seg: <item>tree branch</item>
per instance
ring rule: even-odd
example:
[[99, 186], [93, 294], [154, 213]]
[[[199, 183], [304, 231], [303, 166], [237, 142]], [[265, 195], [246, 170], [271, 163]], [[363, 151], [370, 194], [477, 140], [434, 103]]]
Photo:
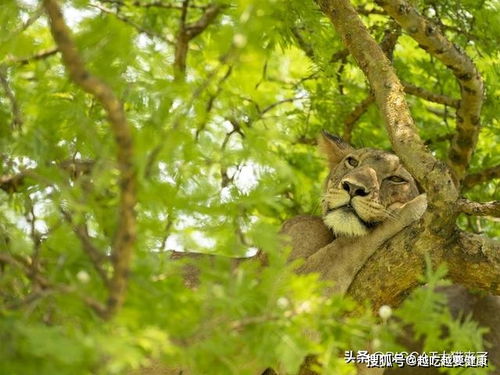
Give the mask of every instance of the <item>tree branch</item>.
[[494, 201], [481, 203], [468, 200], [462, 198], [457, 201], [457, 208], [459, 211], [468, 215], [481, 216], [485, 216], [500, 217], [500, 201]]
[[[427, 193], [430, 203], [426, 220], [432, 222], [438, 219], [440, 228], [451, 229], [455, 221], [452, 206], [458, 197], [458, 193], [444, 164], [436, 160], [428, 150], [420, 138], [404, 97], [404, 89], [395, 73], [390, 61], [376, 42], [371, 36], [348, 0], [316, 0], [322, 10], [329, 18], [345, 44], [367, 77], [373, 90], [377, 104], [384, 118], [387, 130], [393, 148], [409, 171], [417, 180]], [[443, 215], [448, 219], [443, 221]]]
[[139, 25], [138, 25], [128, 18], [110, 9], [98, 4], [89, 4], [91, 6], [98, 9], [104, 13], [112, 15], [119, 20], [137, 30], [138, 33], [144, 34], [151, 38], [157, 38], [169, 44], [173, 44], [174, 43], [162, 35], [150, 30], [146, 29]]
[[100, 316], [105, 318], [107, 310], [106, 307], [98, 301], [88, 296], [80, 294], [77, 288], [68, 285], [56, 284], [45, 278], [39, 273], [33, 275], [30, 271], [28, 262], [21, 258], [16, 258], [8, 254], [9, 253], [0, 252], [0, 263], [5, 263], [18, 269], [24, 273], [28, 278], [33, 277], [35, 278], [34, 282], [41, 286], [45, 290], [52, 290], [63, 293], [70, 293], [75, 294], [80, 298]]
[[54, 39], [61, 53], [64, 64], [72, 80], [84, 90], [95, 97], [105, 109], [117, 147], [117, 158], [120, 174], [120, 194], [118, 220], [118, 225], [112, 247], [112, 255], [113, 273], [109, 286], [109, 295], [105, 318], [109, 318], [113, 316], [123, 303], [125, 296], [128, 274], [136, 236], [136, 219], [134, 209], [136, 201], [136, 172], [133, 163], [133, 142], [131, 126], [128, 124], [122, 104], [109, 87], [100, 80], [92, 75], [87, 71], [74, 43], [71, 38], [71, 33], [66, 24], [56, 0], [44, 0], [43, 3], [50, 22], [51, 31]]
[[189, 42], [205, 30], [215, 19], [223, 8], [222, 4], [211, 4], [206, 7], [201, 17], [196, 21], [186, 25], [187, 11], [189, 4], [189, 0], [184, 0], [181, 13], [179, 31], [177, 35], [177, 41], [175, 45], [174, 71], [176, 80], [182, 80], [185, 74], [187, 54], [189, 46]]
[[[24, 186], [29, 186], [26, 180], [27, 177], [32, 177], [37, 169], [34, 168], [29, 168], [21, 171], [20, 173], [8, 175], [0, 175], [0, 189], [8, 193], [18, 192]], [[70, 174], [71, 178], [75, 179], [82, 175], [88, 175], [95, 163], [93, 160], [76, 159], [72, 160], [69, 159], [53, 164], [56, 165]]]
[[354, 109], [344, 120], [343, 134], [343, 138], [346, 142], [350, 142], [352, 137], [352, 131], [356, 122], [359, 120], [362, 115], [366, 112], [370, 105], [374, 102], [375, 98], [373, 94], [369, 94], [366, 98], [359, 103]]
[[413, 85], [407, 82], [402, 82], [405, 92], [411, 95], [419, 97], [428, 101], [449, 106], [455, 108], [459, 108], [460, 100], [449, 97], [445, 95], [436, 94], [423, 88]]
[[96, 271], [101, 278], [105, 285], [109, 287], [109, 278], [103, 266], [102, 262], [107, 258], [105, 254], [101, 253], [94, 245], [88, 231], [86, 224], [75, 224], [72, 215], [67, 211], [61, 208], [60, 210], [65, 219], [71, 227], [73, 231], [80, 241], [83, 249], [87, 255], [94, 267]]
[[12, 130], [20, 129], [23, 123], [20, 107], [18, 103], [15, 95], [8, 81], [6, 69], [2, 66], [0, 66], [0, 85], [3, 89], [7, 98], [10, 103], [12, 115], [12, 119], [11, 126]]
[[54, 55], [58, 53], [59, 52], [57, 48], [51, 48], [39, 52], [31, 56], [18, 58], [13, 58], [6, 60], [10, 63], [14, 63], [18, 64], [25, 65], [33, 61], [43, 60], [44, 59]]
[[448, 276], [454, 283], [463, 285], [469, 288], [483, 290], [496, 295], [500, 295], [500, 242], [476, 235], [461, 231], [456, 231], [448, 238], [436, 236], [430, 231], [423, 231], [422, 227], [414, 225], [396, 236], [376, 251], [367, 264], [362, 268], [349, 288], [348, 294], [360, 302], [368, 299], [372, 302], [375, 309], [382, 305], [397, 306], [407, 296], [409, 291], [421, 283], [419, 277], [425, 270], [424, 254], [428, 254], [432, 261], [433, 265], [444, 263], [448, 266]]
[[[158, 8], [169, 9], [182, 10], [182, 5], [167, 3], [163, 1], [153, 1], [149, 2], [137, 1], [131, 1], [127, 2], [119, 0], [100, 0], [98, 1], [113, 4], [117, 4], [122, 6], [129, 5], [137, 7], [146, 8], [153, 8], [151, 7]], [[207, 7], [199, 5], [191, 4], [190, 3], [189, 8], [201, 9], [205, 9]]]
[[461, 93], [461, 98], [456, 117], [456, 134], [452, 142], [448, 157], [450, 166], [455, 174], [456, 179], [460, 182], [464, 179], [466, 171], [476, 145], [480, 128], [480, 113], [483, 97], [483, 84], [479, 73], [471, 59], [465, 53], [447, 39], [432, 22], [423, 17], [407, 0], [378, 0], [379, 5], [407, 31], [411, 37], [417, 41], [421, 47], [444, 64], [452, 71], [460, 85]]
[[463, 183], [463, 189], [466, 190], [471, 189], [473, 186], [484, 183], [491, 180], [500, 178], [500, 165], [497, 165], [472, 174], [466, 176]]

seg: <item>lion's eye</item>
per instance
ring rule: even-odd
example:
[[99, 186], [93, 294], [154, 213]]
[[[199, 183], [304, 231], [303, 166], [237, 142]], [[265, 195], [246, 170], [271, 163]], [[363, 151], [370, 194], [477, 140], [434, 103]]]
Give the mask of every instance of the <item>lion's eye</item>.
[[398, 176], [391, 176], [386, 179], [394, 183], [403, 183], [407, 182], [406, 180]]
[[352, 157], [348, 157], [346, 160], [346, 162], [349, 166], [354, 167], [358, 166], [359, 162], [356, 159]]

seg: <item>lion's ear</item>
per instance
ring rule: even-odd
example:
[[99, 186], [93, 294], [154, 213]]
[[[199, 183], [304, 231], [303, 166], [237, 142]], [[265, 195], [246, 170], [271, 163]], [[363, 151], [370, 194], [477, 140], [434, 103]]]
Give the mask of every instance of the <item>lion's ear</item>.
[[329, 167], [332, 168], [338, 164], [346, 155], [354, 150], [354, 148], [346, 142], [339, 137], [331, 134], [323, 130], [319, 137], [318, 142], [320, 152], [324, 154], [328, 158]]

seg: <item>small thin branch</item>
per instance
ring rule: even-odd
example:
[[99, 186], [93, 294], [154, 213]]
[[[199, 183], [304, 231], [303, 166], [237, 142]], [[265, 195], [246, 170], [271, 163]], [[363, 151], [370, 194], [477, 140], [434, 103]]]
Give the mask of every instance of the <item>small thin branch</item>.
[[462, 198], [457, 201], [457, 210], [462, 213], [469, 215], [480, 216], [485, 216], [500, 217], [500, 201], [493, 201], [481, 203], [472, 201]]
[[99, 4], [89, 4], [91, 6], [98, 9], [104, 13], [112, 15], [119, 20], [137, 30], [137, 32], [146, 35], [152, 39], [156, 38], [161, 40], [170, 45], [174, 44], [173, 42], [162, 35], [153, 31], [146, 29], [135, 23], [128, 18], [114, 11]]
[[459, 108], [460, 100], [452, 98], [448, 96], [444, 95], [436, 94], [423, 88], [419, 87], [407, 82], [402, 82], [405, 92], [411, 95], [419, 97], [428, 101], [444, 105], [455, 108]]
[[188, 36], [189, 40], [191, 40], [203, 32], [215, 19], [223, 8], [222, 4], [210, 4], [205, 10], [201, 17], [196, 21], [192, 23], [186, 25], [185, 30]]
[[39, 5], [34, 11], [28, 19], [20, 26], [9, 35], [14, 36], [15, 36], [23, 32], [36, 22], [40, 17], [43, 13], [43, 7]]
[[[368, 109], [369, 107], [375, 100], [373, 93], [369, 93], [367, 97], [360, 102], [348, 116], [344, 119], [343, 134], [343, 139], [347, 142], [351, 142], [353, 127], [361, 117]], [[385, 31], [384, 37], [380, 44], [382, 50], [388, 59], [392, 61], [394, 49], [401, 34], [401, 29], [397, 26], [387, 28]]]
[[8, 100], [10, 104], [12, 115], [12, 119], [11, 126], [12, 130], [20, 129], [23, 123], [20, 107], [17, 101], [17, 99], [12, 89], [8, 80], [7, 75], [6, 69], [2, 66], [0, 66], [0, 85], [3, 89]]
[[355, 124], [360, 118], [367, 110], [371, 104], [375, 101], [375, 97], [370, 93], [366, 98], [361, 101], [348, 116], [344, 119], [343, 134], [343, 138], [346, 142], [350, 142], [352, 138], [352, 132]]
[[[37, 273], [36, 275], [32, 275], [37, 279], [32, 280], [42, 287], [44, 291], [52, 290], [63, 293], [75, 294], [97, 313], [101, 317], [106, 317], [107, 311], [107, 307], [98, 301], [86, 295], [83, 295], [79, 293], [78, 289], [68, 285], [60, 284], [56, 284], [45, 278], [41, 274]], [[0, 263], [5, 263], [18, 269], [24, 273], [29, 278], [31, 274], [29, 267], [29, 263], [23, 259], [18, 259], [4, 252], [0, 252]]]
[[76, 224], [73, 219], [72, 215], [67, 211], [61, 208], [60, 210], [64, 218], [68, 223], [71, 227], [73, 231], [80, 241], [83, 249], [87, 255], [94, 267], [96, 271], [106, 286], [109, 286], [109, 278], [106, 272], [103, 267], [103, 262], [107, 257], [95, 247], [90, 236], [88, 232], [87, 226], [84, 224]]
[[331, 63], [346, 59], [349, 55], [349, 51], [348, 49], [344, 49], [334, 53], [331, 57], [329, 62]]
[[428, 139], [425, 142], [426, 145], [431, 145], [442, 142], [446, 141], [450, 141], [453, 138], [454, 134], [443, 134], [445, 135], [438, 136], [434, 138]]
[[282, 104], [294, 102], [300, 100], [304, 100], [308, 98], [304, 97], [296, 97], [294, 98], [288, 98], [281, 100], [278, 101], [269, 105], [263, 109], [262, 110], [260, 113], [260, 117], [261, 116], [265, 114], [278, 106], [282, 105]]
[[215, 92], [208, 99], [204, 114], [203, 119], [197, 127], [195, 135], [195, 139], [198, 140], [200, 134], [205, 128], [217, 97], [222, 93], [223, 87], [224, 82], [228, 79], [232, 72], [232, 66], [229, 66], [226, 72], [222, 78], [217, 82], [217, 88]]
[[314, 61], [315, 59], [315, 54], [313, 49], [311, 45], [306, 42], [297, 26], [292, 26], [291, 31], [295, 38], [299, 46], [310, 59]]
[[[0, 189], [8, 193], [14, 193], [19, 191], [23, 186], [27, 184], [26, 179], [28, 177], [34, 177], [36, 169], [34, 168], [27, 168], [16, 174], [8, 175], [0, 175]], [[91, 170], [95, 163], [93, 160], [76, 159], [72, 160], [67, 159], [53, 165], [55, 165], [69, 173], [72, 179], [75, 179], [81, 176], [90, 174]]]
[[[36, 218], [35, 214], [33, 201], [28, 197], [29, 203], [29, 209], [26, 215], [26, 219], [30, 225], [30, 236], [33, 243], [33, 254], [31, 258], [30, 271], [30, 277], [32, 280], [36, 280], [40, 270], [40, 254], [41, 246], [42, 242], [41, 235], [36, 228]], [[35, 282], [35, 286], [39, 287], [38, 286]]]
[[[115, 4], [123, 6], [128, 6], [126, 5], [144, 8], [157, 8], [170, 9], [181, 10], [183, 9], [182, 5], [174, 4], [161, 1], [144, 2], [142, 1], [131, 1], [109, 0], [100, 0], [98, 1], [111, 4]], [[205, 9], [206, 6], [197, 5], [193, 4], [189, 4], [188, 8], [199, 9]]]
[[398, 25], [393, 22], [390, 22], [390, 27], [385, 30], [383, 39], [380, 44], [382, 50], [390, 61], [394, 60], [393, 59], [393, 54], [398, 40], [401, 35], [401, 29]]
[[449, 68], [455, 76], [460, 85], [461, 93], [461, 98], [456, 117], [456, 133], [449, 151], [448, 159], [455, 178], [459, 183], [463, 180], [477, 142], [480, 126], [480, 114], [483, 98], [483, 83], [479, 72], [473, 62], [466, 53], [447, 39], [443, 33], [429, 20], [423, 16], [406, 0], [379, 0], [379, 5], [408, 32], [410, 36], [418, 42], [421, 47]]
[[495, 166], [491, 167], [475, 173], [467, 175], [464, 180], [463, 185], [463, 190], [467, 190], [471, 188], [476, 185], [481, 184], [494, 179], [500, 179], [500, 164]]
[[11, 58], [7, 60], [10, 63], [25, 65], [33, 61], [37, 61], [45, 59], [49, 57], [53, 56], [59, 52], [57, 48], [51, 48], [39, 52], [31, 56], [25, 57], [15, 58]]
[[368, 9], [368, 7], [364, 6], [358, 6], [356, 9], [357, 13], [367, 16], [372, 14], [381, 15], [386, 15], [385, 11], [380, 9], [374, 8]]
[[56, 0], [44, 0], [43, 3], [50, 22], [51, 31], [54, 39], [61, 53], [63, 61], [71, 79], [85, 91], [94, 96], [105, 109], [117, 147], [117, 158], [120, 174], [120, 194], [118, 220], [118, 224], [112, 248], [112, 255], [113, 273], [109, 286], [109, 297], [107, 303], [105, 318], [111, 318], [123, 304], [126, 291], [128, 275], [136, 237], [136, 219], [134, 208], [136, 201], [136, 173], [133, 160], [133, 143], [132, 130], [127, 120], [122, 104], [109, 87], [99, 79], [88, 72], [71, 37], [71, 33], [64, 20], [62, 13]]

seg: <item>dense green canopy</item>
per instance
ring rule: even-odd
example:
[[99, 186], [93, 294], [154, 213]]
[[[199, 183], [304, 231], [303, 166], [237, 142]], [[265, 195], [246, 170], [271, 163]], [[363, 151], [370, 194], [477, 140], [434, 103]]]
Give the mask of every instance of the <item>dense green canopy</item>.
[[[3, 0], [0, 11], [0, 274], [0, 374], [120, 374], [144, 365], [153, 357], [173, 366], [192, 367], [196, 373], [225, 374], [255, 374], [269, 366], [295, 372], [306, 354], [318, 353], [327, 373], [342, 374], [353, 370], [342, 358], [343, 351], [376, 342], [382, 350], [395, 349], [396, 321], [385, 322], [361, 307], [355, 315], [344, 315], [356, 307], [346, 298], [324, 299], [315, 276], [295, 276], [276, 235], [283, 220], [299, 214], [319, 214], [319, 202], [326, 166], [314, 147], [321, 128], [349, 139], [353, 145], [389, 149], [390, 142], [364, 75], [314, 1], [289, 1], [237, 0], [233, 1], [71, 0], [63, 2], [64, 17], [87, 70], [109, 86], [123, 106], [133, 139], [133, 165], [136, 188], [137, 233], [129, 272], [122, 273], [128, 285], [124, 303], [112, 316], [101, 317], [116, 267], [114, 247], [121, 218], [122, 165], [116, 161], [119, 147], [102, 102], [69, 78], [43, 8], [37, 1]], [[497, 1], [418, 0], [412, 4], [431, 20], [474, 61], [485, 83], [480, 136], [468, 173], [493, 170], [492, 174], [463, 188], [465, 196], [474, 201], [499, 200], [498, 166], [500, 162], [500, 129], [496, 115], [500, 85], [498, 78], [499, 8]], [[359, 13], [377, 42], [386, 43], [397, 73], [407, 90], [407, 98], [420, 134], [439, 159], [446, 160], [460, 92], [453, 73], [425, 51], [374, 3], [355, 1]], [[417, 333], [426, 335], [426, 350], [481, 349], [481, 332], [473, 322], [456, 323], [442, 305], [442, 296], [422, 289], [406, 301], [398, 314], [407, 323], [419, 323]], [[170, 250], [200, 252], [221, 256], [201, 264], [200, 285], [193, 289], [185, 288], [180, 272], [183, 262], [170, 260]], [[498, 218], [459, 217], [460, 227], [492, 237], [500, 236]], [[253, 255], [258, 249], [269, 256], [268, 268], [249, 262], [232, 271], [230, 258]], [[443, 275], [441, 269], [426, 278], [434, 286]], [[442, 325], [449, 327], [450, 339], [440, 337]], [[395, 47], [386, 41], [395, 37]]]

